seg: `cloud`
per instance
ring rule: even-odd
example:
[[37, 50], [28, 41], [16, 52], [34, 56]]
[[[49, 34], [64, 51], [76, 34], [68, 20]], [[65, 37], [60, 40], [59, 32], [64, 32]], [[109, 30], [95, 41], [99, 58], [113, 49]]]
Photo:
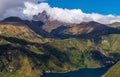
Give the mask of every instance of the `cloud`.
[[50, 20], [57, 20], [62, 22], [71, 23], [80, 23], [84, 21], [94, 21], [99, 22], [105, 24], [107, 24], [115, 22], [120, 22], [120, 16], [115, 16], [110, 14], [108, 15], [103, 15], [96, 13], [90, 13], [92, 14], [82, 12], [82, 10], [80, 9], [64, 9], [56, 7], [49, 7], [51, 6], [47, 3], [36, 4], [30, 3], [26, 2], [28, 3], [25, 3], [25, 7], [26, 7], [23, 11], [23, 13], [27, 15], [29, 17], [34, 16], [32, 15], [39, 14], [37, 13], [44, 11], [42, 10], [46, 10], [47, 14], [50, 16]]
[[[13, 14], [18, 15], [13, 12], [16, 12], [18, 13], [19, 12], [20, 10], [21, 12], [24, 7], [24, 3], [27, 2], [35, 2], [37, 0], [0, 0], [0, 18], [3, 18], [5, 13], [7, 12], [8, 13], [12, 15], [15, 15]], [[10, 11], [10, 12], [9, 13], [9, 11]], [[20, 15], [20, 14], [19, 13], [19, 15]], [[9, 16], [10, 16], [10, 15], [9, 14]], [[17, 11], [18, 11], [18, 12], [17, 12]]]
[[[44, 9], [50, 17], [51, 22], [53, 20], [57, 20], [62, 22], [71, 23], [80, 23], [84, 21], [95, 21], [100, 23], [107, 24], [115, 22], [120, 22], [120, 16], [115, 16], [111, 14], [107, 15], [104, 15], [96, 13], [85, 13], [81, 11], [83, 10], [79, 9], [65, 9], [56, 7], [52, 7], [47, 3], [41, 3], [39, 4], [33, 3], [33, 0], [23, 0], [22, 2], [18, 2], [18, 0], [14, 0], [16, 4], [13, 3], [13, 5], [11, 2], [10, 6], [9, 4], [10, 8], [6, 7], [3, 8], [5, 9], [5, 8], [8, 10], [3, 10], [0, 14], [2, 14], [2, 12], [4, 12], [3, 17], [6, 18], [4, 17], [14, 16], [18, 16], [22, 18], [28, 19], [32, 19], [32, 16], [42, 12]], [[3, 1], [8, 1], [6, 0]], [[9, 0], [9, 1], [10, 1], [12, 0]], [[6, 2], [8, 3], [10, 3], [8, 2]], [[0, 9], [2, 9], [1, 7]]]

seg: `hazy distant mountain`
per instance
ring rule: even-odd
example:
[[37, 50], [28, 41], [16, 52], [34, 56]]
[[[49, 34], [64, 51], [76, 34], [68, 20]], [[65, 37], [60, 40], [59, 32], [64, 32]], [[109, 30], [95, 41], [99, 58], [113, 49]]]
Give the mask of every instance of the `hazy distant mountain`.
[[111, 24], [109, 24], [110, 27], [119, 28], [120, 30], [120, 22], [115, 22]]

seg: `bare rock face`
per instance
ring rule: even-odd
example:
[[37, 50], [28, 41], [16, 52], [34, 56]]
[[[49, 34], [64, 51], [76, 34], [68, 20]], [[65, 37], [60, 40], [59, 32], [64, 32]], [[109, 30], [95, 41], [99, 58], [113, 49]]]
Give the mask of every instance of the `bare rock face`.
[[44, 10], [43, 12], [38, 14], [39, 15], [34, 15], [33, 18], [33, 20], [37, 21], [41, 21], [45, 22], [49, 20], [49, 15], [46, 14], [48, 13]]

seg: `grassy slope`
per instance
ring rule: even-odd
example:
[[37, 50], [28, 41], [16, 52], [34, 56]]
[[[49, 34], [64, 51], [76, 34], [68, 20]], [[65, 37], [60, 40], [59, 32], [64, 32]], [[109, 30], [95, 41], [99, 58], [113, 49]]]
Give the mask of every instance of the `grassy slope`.
[[[9, 63], [8, 59], [6, 57], [5, 58], [3, 53], [2, 56], [0, 59], [5, 61], [2, 61], [3, 64], [0, 65], [1, 67], [6, 66], [7, 69], [8, 65], [10, 65], [14, 67], [15, 68], [13, 72], [12, 73], [8, 72], [7, 74], [6, 72], [6, 69], [4, 68], [5, 70], [0, 75], [4, 77], [7, 77], [8, 75], [12, 77], [14, 75], [18, 76], [19, 77], [23, 77], [21, 76], [25, 75], [25, 77], [29, 76], [34, 77], [32, 73], [36, 72], [35, 71], [30, 69], [32, 69], [32, 67], [36, 70], [37, 70], [35, 75], [39, 73], [40, 74], [42, 70], [48, 70], [53, 69], [58, 72], [64, 72], [72, 70], [75, 70], [80, 68], [89, 67], [98, 67], [100, 66], [99, 62], [95, 61], [91, 59], [90, 60], [90, 55], [89, 46], [90, 46], [93, 44], [89, 41], [85, 41], [85, 42], [78, 39], [74, 39], [60, 40], [55, 40], [52, 42], [41, 44], [39, 42], [38, 44], [21, 40], [22, 39], [13, 38], [12, 42], [11, 40], [6, 40], [6, 38], [10, 39], [7, 36], [4, 40], [3, 38], [1, 38], [0, 47], [1, 53], [6, 52], [11, 52], [13, 56], [13, 60]], [[26, 72], [22, 72], [26, 70], [28, 69], [30, 70], [25, 73]], [[25, 57], [20, 58], [18, 57], [23, 56]], [[19, 61], [20, 59], [22, 63], [19, 63]], [[16, 39], [19, 40], [19, 41], [14, 40]], [[86, 48], [85, 45], [88, 45]], [[4, 72], [6, 73], [5, 75], [4, 76]], [[20, 40], [22, 42], [19, 42]], [[27, 65], [27, 66], [25, 65], [26, 63]], [[41, 48], [39, 48], [40, 46]], [[13, 42], [14, 41], [16, 42]], [[41, 46], [42, 44], [42, 47]], [[4, 48], [6, 49], [3, 49]], [[16, 55], [18, 56], [15, 56]], [[19, 67], [21, 68], [18, 68]], [[16, 69], [17, 68], [19, 69]]]
[[[100, 66], [99, 62], [95, 61], [91, 59], [91, 50], [94, 50], [95, 48], [94, 44], [89, 40], [78, 39], [72, 38], [71, 39], [59, 40], [54, 41], [49, 44], [53, 46], [56, 48], [61, 51], [65, 53], [69, 56], [70, 60], [70, 61], [72, 65], [69, 66], [72, 66], [73, 64], [73, 67], [78, 67], [76, 68], [80, 67], [78, 68], [91, 67], [96, 67]], [[68, 63], [67, 65], [69, 65]]]
[[[40, 54], [43, 52], [32, 44], [34, 42], [44, 43], [42, 42], [46, 41], [42, 39], [41, 36], [40, 36], [35, 33], [30, 29], [26, 26], [28, 25], [17, 23], [3, 23], [1, 24], [0, 25], [0, 61], [1, 59], [0, 64], [0, 69], [4, 68], [3, 69], [1, 73], [0, 71], [0, 76], [5, 77], [9, 77], [7, 76], [12, 77], [34, 77], [38, 76], [39, 77], [40, 73], [40, 71], [35, 69], [33, 70], [32, 68], [33, 64], [31, 64], [31, 59], [27, 56], [29, 55], [24, 55], [25, 53], [20, 52], [26, 50], [29, 48], [29, 51], [34, 52], [38, 54]], [[11, 52], [12, 54], [12, 59], [14, 59], [10, 62], [9, 62], [7, 57], [5, 56], [8, 56], [2, 53], [8, 53], [6, 52]], [[7, 68], [10, 66], [10, 67], [14, 67], [13, 72], [8, 72]]]
[[[87, 40], [71, 38], [70, 39], [60, 40], [54, 40], [48, 43], [42, 43], [44, 44], [37, 43], [40, 45], [36, 45], [36, 43], [28, 42], [25, 43], [25, 46], [23, 42], [21, 44], [20, 42], [16, 43], [12, 42], [9, 40], [2, 39], [1, 46], [4, 45], [10, 44], [11, 45], [14, 47], [18, 47], [18, 52], [19, 53], [18, 56], [26, 56], [20, 59], [21, 61], [22, 59], [23, 65], [21, 62], [20, 64], [22, 64], [20, 68], [14, 72], [10, 73], [6, 73], [4, 76], [2, 72], [1, 75], [3, 75], [3, 77], [7, 77], [7, 74], [11, 76], [16, 74], [16, 76], [21, 77], [25, 74], [25, 77], [29, 76], [34, 77], [33, 74], [31, 73], [37, 72], [34, 75], [38, 75], [38, 72], [41, 73], [40, 71], [44, 70], [48, 70], [53, 69], [58, 72], [63, 72], [67, 71], [74, 70], [81, 68], [90, 67], [100, 67], [100, 65], [99, 61], [96, 61], [91, 58], [91, 51], [96, 49], [96, 48], [95, 44], [90, 41], [91, 40]], [[19, 61], [17, 58], [14, 58], [12, 62], [11, 63], [14, 67], [14, 63], [18, 63], [19, 66]], [[26, 73], [22, 72], [24, 71], [29, 68], [29, 71]], [[15, 52], [11, 49], [7, 49], [9, 50], [3, 50], [6, 51], [10, 51]], [[7, 58], [3, 57], [5, 60], [4, 62], [6, 63], [9, 61], [5, 62]], [[19, 51], [19, 48], [23, 48], [24, 49]], [[36, 68], [33, 71], [32, 69], [31, 71], [32, 67]], [[103, 49], [105, 50], [109, 50], [109, 48], [107, 49]], [[24, 65], [27, 64], [28, 66]], [[109, 51], [107, 51], [108, 53], [109, 53]], [[110, 52], [110, 53], [114, 53], [112, 52]], [[22, 54], [21, 51], [23, 52]], [[40, 46], [41, 48], [39, 48]], [[24, 50], [25, 49], [25, 51], [23, 51]], [[15, 54], [17, 54], [16, 52]], [[41, 46], [42, 44], [42, 47]], [[116, 48], [117, 50], [117, 47]], [[30, 52], [32, 53], [29, 53]]]
[[[97, 46], [101, 47], [104, 50], [102, 51], [108, 55], [106, 56], [109, 56], [114, 59], [116, 59], [116, 58], [113, 54], [111, 55], [109, 54], [114, 53], [119, 53], [120, 44], [119, 43], [120, 39], [118, 38], [120, 37], [119, 35], [115, 35], [105, 36], [101, 39], [106, 40], [108, 41], [106, 42], [103, 41], [103, 43], [98, 45], [94, 44], [92, 41], [83, 39], [78, 39], [72, 38], [61, 40], [56, 39], [52, 40], [48, 39], [44, 40], [39, 38], [40, 36], [31, 31], [31, 30], [24, 25], [17, 26], [14, 24], [12, 25], [8, 24], [6, 25], [0, 26], [0, 35], [3, 37], [0, 37], [0, 51], [1, 55], [0, 59], [2, 60], [0, 65], [1, 69], [3, 66], [4, 68], [3, 72], [0, 73], [0, 76], [5, 77], [28, 77], [35, 77], [39, 75], [43, 70], [54, 70], [57, 72], [64, 72], [81, 68], [90, 67], [100, 67], [100, 62], [93, 59], [92, 59], [91, 55], [91, 51], [97, 49]], [[7, 56], [9, 56], [2, 53], [9, 53], [7, 52], [11, 52], [13, 57], [13, 61], [9, 62]], [[7, 66], [11, 66], [14, 67], [13, 72], [9, 72], [5, 69], [9, 67]], [[118, 60], [120, 59], [117, 56]]]
[[25, 57], [21, 56], [20, 62], [21, 64], [21, 68], [19, 70], [11, 72], [8, 72], [4, 71], [6, 72], [1, 72], [0, 75], [2, 77], [39, 77], [40, 73], [40, 71], [34, 69], [33, 71], [27, 57]]
[[27, 25], [15, 22], [16, 23], [0, 23], [0, 34], [1, 36], [14, 37], [21, 39], [23, 39], [34, 42], [42, 42], [41, 38], [40, 40], [41, 36], [39, 35], [38, 35], [29, 28], [28, 29]]
[[117, 63], [112, 67], [109, 69], [107, 73], [103, 76], [101, 77], [120, 77], [120, 62]]
[[104, 37], [105, 41], [107, 38], [108, 42], [104, 43], [104, 45], [102, 45], [103, 49], [107, 51], [106, 52], [110, 55], [109, 56], [116, 61], [118, 61], [115, 65], [111, 67], [105, 75], [102, 76], [105, 77], [119, 77], [120, 75], [120, 60], [119, 62], [120, 58], [120, 35], [114, 34], [116, 35], [111, 35], [107, 37]]
[[102, 43], [101, 45], [100, 43], [100, 46], [105, 54], [109, 56], [111, 58], [116, 61], [120, 60], [120, 56], [119, 58], [120, 54], [120, 35], [118, 34], [110, 34], [112, 35], [104, 36], [103, 36], [102, 40], [103, 38]]

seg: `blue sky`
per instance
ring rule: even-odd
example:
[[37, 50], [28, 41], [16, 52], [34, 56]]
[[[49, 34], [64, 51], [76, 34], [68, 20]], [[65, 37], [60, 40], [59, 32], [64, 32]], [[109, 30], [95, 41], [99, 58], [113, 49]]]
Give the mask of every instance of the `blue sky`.
[[120, 0], [49, 0], [45, 1], [48, 2], [50, 6], [51, 5], [53, 7], [65, 8], [72, 9], [81, 9], [83, 12], [88, 13], [93, 13], [93, 12], [102, 14], [107, 15], [107, 14], [120, 15], [120, 7], [119, 9], [120, 5]]
[[[120, 22], [120, 10], [119, 8], [120, 4], [120, 0], [39, 0], [40, 2], [40, 4], [37, 3], [38, 0], [6, 0], [0, 0], [0, 20], [1, 20], [8, 17], [13, 16], [17, 16], [23, 19], [32, 19], [32, 16], [42, 12], [44, 9], [50, 17], [51, 20], [55, 20], [68, 23], [80, 23], [84, 21], [88, 22], [89, 21], [95, 21], [100, 23], [107, 24], [115, 22]], [[54, 7], [59, 7], [57, 8], [52, 8]], [[64, 9], [65, 8], [67, 9]]]

